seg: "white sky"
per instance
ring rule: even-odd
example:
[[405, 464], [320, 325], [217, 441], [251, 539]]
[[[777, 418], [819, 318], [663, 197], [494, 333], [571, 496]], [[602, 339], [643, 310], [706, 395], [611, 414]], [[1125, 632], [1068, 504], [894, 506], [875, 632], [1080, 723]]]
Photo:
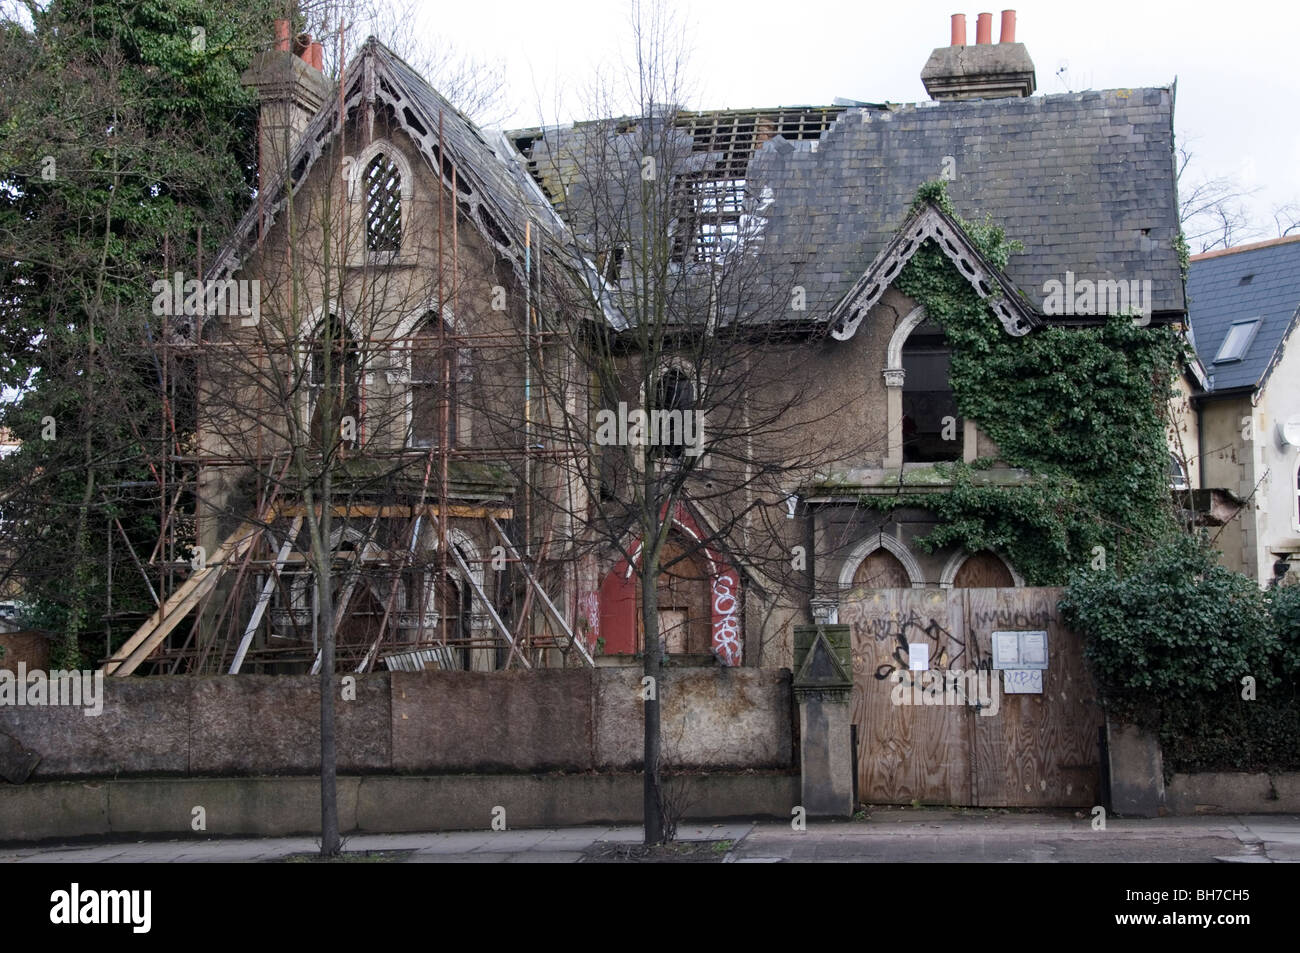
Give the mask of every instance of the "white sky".
[[[1275, 205], [1300, 198], [1300, 3], [1259, 1], [1162, 3], [1149, 0], [1082, 0], [1078, 2], [1017, 2], [1017, 40], [1025, 43], [1037, 69], [1038, 93], [1165, 85], [1177, 77], [1176, 132], [1194, 151], [1192, 178], [1232, 174], [1244, 188], [1260, 190], [1248, 202], [1265, 238], [1275, 235], [1269, 211]], [[821, 0], [741, 0], [731, 3], [667, 0], [689, 27], [690, 75], [698, 94], [685, 104], [695, 109], [828, 103], [837, 96], [876, 102], [916, 102], [928, 99], [918, 76], [932, 48], [949, 44], [951, 13], [967, 15], [969, 42], [974, 42], [976, 13], [993, 13], [993, 40], [998, 38], [1001, 7], [962, 7], [959, 0], [905, 0], [901, 2]], [[518, 106], [504, 123], [512, 128], [588, 117], [583, 105], [597, 69], [617, 69], [630, 48], [629, 0], [461, 0], [421, 0], [413, 25], [417, 36], [505, 66], [508, 104]]]

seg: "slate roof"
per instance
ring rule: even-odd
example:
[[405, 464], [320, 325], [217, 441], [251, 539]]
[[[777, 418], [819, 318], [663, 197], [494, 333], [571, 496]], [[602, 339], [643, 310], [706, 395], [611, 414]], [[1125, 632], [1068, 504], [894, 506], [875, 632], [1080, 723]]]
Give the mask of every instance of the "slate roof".
[[[1264, 381], [1279, 353], [1288, 331], [1300, 317], [1300, 236], [1192, 256], [1187, 286], [1190, 321], [1197, 351], [1211, 380], [1211, 392], [1243, 387], [1256, 388]], [[1261, 323], [1243, 358], [1237, 362], [1213, 363], [1233, 321], [1261, 317]], [[1241, 281], [1253, 275], [1246, 284]]]
[[[403, 60], [372, 36], [346, 67], [345, 115], [355, 119], [369, 97], [392, 108], [396, 120], [413, 140], [429, 168], [451, 189], [451, 168], [455, 166], [457, 204], [523, 277], [525, 266], [525, 222], [533, 222], [534, 241], [541, 245], [539, 232], [550, 241], [547, 250], [578, 270], [604, 306], [607, 319], [617, 328], [625, 325], [594, 266], [573, 254], [573, 240], [567, 226], [529, 174], [513, 145], [500, 133], [484, 133], [433, 88]], [[238, 270], [257, 233], [259, 216], [265, 216], [268, 231], [288, 199], [288, 183], [301, 184], [337, 134], [338, 96], [330, 96], [312, 119], [283, 170], [262, 184], [262, 200], [254, 201], [215, 258], [205, 277], [226, 278]]]
[[[806, 288], [808, 312], [824, 319], [902, 226], [919, 185], [939, 178], [945, 156], [953, 156], [956, 176], [948, 188], [957, 215], [981, 223], [987, 214], [1025, 249], [1011, 258], [1005, 273], [1035, 311], [1042, 311], [1044, 281], [1064, 281], [1066, 269], [1091, 280], [1152, 280], [1152, 312], [1180, 318], [1186, 307], [1176, 245], [1179, 226], [1175, 185], [1171, 87], [1042, 96], [845, 109], [818, 141], [769, 140], [753, 155], [746, 178], [751, 191], [765, 190], [763, 244], [796, 272], [790, 279]], [[549, 154], [560, 152], [577, 137], [573, 127], [543, 131]], [[560, 209], [581, 234], [573, 201]]]

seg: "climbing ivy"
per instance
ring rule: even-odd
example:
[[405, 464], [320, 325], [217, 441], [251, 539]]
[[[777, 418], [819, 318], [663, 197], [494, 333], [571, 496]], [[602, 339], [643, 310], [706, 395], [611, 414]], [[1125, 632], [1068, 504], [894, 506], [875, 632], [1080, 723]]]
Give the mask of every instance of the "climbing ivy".
[[[897, 281], [898, 289], [925, 307], [930, 318], [941, 326], [951, 349], [950, 380], [961, 416], [975, 420], [998, 447], [997, 460], [1032, 475], [1017, 485], [997, 485], [988, 477], [995, 460], [937, 465], [947, 488], [922, 492], [901, 482], [898, 495], [864, 497], [863, 504], [877, 508], [921, 507], [937, 515], [937, 528], [917, 542], [930, 550], [957, 543], [972, 551], [988, 548], [1004, 553], [1032, 586], [1062, 584], [1077, 565], [1132, 566], [1150, 547], [1177, 534], [1169, 493], [1164, 411], [1181, 351], [1177, 337], [1167, 328], [1138, 326], [1129, 316], [1113, 316], [1092, 327], [1040, 327], [1019, 338], [1008, 334], [985, 303], [931, 239], [908, 261]], [[968, 224], [955, 215], [943, 182], [931, 182], [920, 188], [913, 207], [932, 202], [958, 221], [990, 263], [1001, 269], [1021, 246], [990, 220]]]

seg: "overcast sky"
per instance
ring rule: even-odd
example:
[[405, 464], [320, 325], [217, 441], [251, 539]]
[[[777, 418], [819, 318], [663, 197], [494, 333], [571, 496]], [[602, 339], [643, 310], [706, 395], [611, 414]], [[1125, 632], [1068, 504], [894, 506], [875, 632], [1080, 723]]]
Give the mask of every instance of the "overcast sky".
[[[1273, 238], [1270, 208], [1300, 197], [1300, 3], [1241, 0], [1231, 3], [1092, 0], [1075, 4], [1037, 0], [1017, 3], [1017, 39], [1025, 44], [1037, 69], [1038, 95], [1080, 90], [1169, 85], [1177, 77], [1176, 133], [1194, 149], [1194, 176], [1232, 175], [1247, 189], [1260, 190], [1249, 200], [1255, 217]], [[699, 109], [829, 103], [837, 96], [875, 102], [917, 102], [928, 98], [918, 76], [932, 48], [949, 44], [951, 13], [965, 12], [972, 44], [977, 12], [993, 12], [994, 42], [998, 37], [1001, 7], [963, 7], [951, 0], [904, 0], [898, 4], [869, 0], [741, 0], [731, 3], [668, 0], [687, 27], [693, 96], [685, 105]], [[597, 68], [617, 68], [630, 47], [629, 0], [491, 0], [453, 3], [421, 2], [416, 35], [505, 66], [509, 128], [584, 118], [585, 95]]]

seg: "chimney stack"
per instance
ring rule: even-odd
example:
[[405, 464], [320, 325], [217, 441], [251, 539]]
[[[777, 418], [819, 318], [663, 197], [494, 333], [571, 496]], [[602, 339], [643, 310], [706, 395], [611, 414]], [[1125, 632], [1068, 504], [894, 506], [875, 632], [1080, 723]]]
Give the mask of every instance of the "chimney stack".
[[920, 75], [928, 94], [935, 100], [955, 100], [1027, 97], [1036, 90], [1036, 75], [1033, 63], [1024, 45], [1015, 41], [1016, 14], [1014, 10], [1003, 10], [1001, 18], [1001, 35], [999, 44], [992, 43], [992, 13], [979, 13], [977, 19], [976, 45], [966, 46], [965, 14], [952, 15], [951, 46], [934, 49]]
[[274, 43], [272, 48], [257, 54], [241, 78], [242, 85], [254, 87], [257, 91], [260, 105], [259, 182], [266, 182], [271, 175], [284, 171], [290, 154], [304, 133], [310, 120], [332, 94], [332, 86], [323, 74], [323, 46], [306, 33], [291, 38], [289, 20], [279, 19], [274, 22]]

